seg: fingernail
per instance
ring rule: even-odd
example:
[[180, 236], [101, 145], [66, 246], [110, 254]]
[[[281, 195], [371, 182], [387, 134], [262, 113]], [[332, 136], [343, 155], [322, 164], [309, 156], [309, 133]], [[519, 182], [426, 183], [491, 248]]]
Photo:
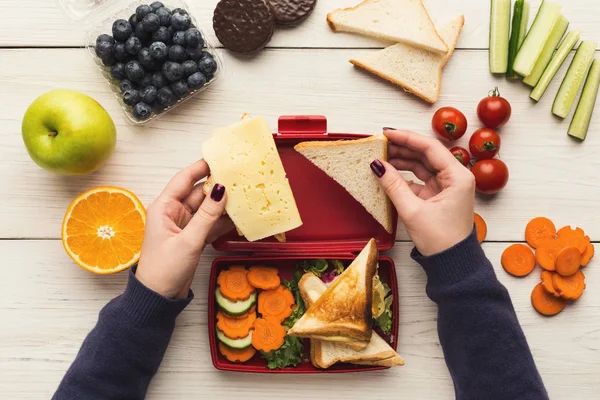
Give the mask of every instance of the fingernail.
[[224, 186], [220, 184], [216, 184], [213, 188], [210, 195], [211, 199], [217, 202], [221, 201], [225, 193], [225, 188]]
[[385, 167], [382, 163], [382, 162], [378, 160], [374, 160], [370, 165], [370, 166], [372, 170], [378, 178], [381, 178], [385, 173]]
[[383, 127], [384, 132], [386, 130], [397, 130], [396, 128], [388, 127]]

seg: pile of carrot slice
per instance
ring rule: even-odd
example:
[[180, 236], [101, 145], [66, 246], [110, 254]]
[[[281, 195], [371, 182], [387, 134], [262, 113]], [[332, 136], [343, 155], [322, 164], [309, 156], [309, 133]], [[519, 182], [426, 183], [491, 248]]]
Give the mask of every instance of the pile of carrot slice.
[[[585, 289], [585, 277], [580, 268], [586, 267], [594, 255], [595, 249], [589, 238], [581, 228], [572, 229], [569, 225], [558, 230], [550, 219], [543, 217], [536, 217], [527, 224], [525, 231], [525, 238], [530, 247], [523, 244], [514, 244], [508, 247], [503, 253], [501, 259], [502, 266], [509, 274], [519, 277], [526, 276], [534, 270], [536, 262], [542, 267], [541, 282], [532, 290], [531, 299], [533, 307], [540, 313], [544, 315], [556, 315], [564, 309], [568, 301], [578, 300]], [[531, 249], [535, 249], [535, 253]]]

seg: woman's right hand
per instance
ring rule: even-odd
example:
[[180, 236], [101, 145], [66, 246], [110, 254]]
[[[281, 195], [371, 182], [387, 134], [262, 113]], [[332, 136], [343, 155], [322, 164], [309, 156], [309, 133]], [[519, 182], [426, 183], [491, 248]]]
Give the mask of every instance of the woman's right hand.
[[[436, 139], [411, 132], [384, 128], [384, 134], [390, 140], [389, 151], [389, 162], [375, 160], [371, 165], [372, 170], [379, 179], [380, 183], [393, 203], [410, 237], [421, 254], [428, 256], [441, 252], [464, 240], [472, 233], [473, 225], [475, 181], [473, 174], [466, 168]], [[412, 171], [424, 184], [407, 182], [398, 171]]]

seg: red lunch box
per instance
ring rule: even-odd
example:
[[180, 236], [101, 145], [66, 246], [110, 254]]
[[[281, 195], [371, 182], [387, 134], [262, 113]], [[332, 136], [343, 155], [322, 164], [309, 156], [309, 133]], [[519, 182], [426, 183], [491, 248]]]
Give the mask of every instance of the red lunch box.
[[[281, 244], [272, 238], [256, 242], [248, 242], [233, 231], [213, 243], [215, 250], [237, 254], [233, 256], [216, 257], [212, 264], [209, 285], [209, 297], [208, 326], [211, 354], [214, 367], [220, 370], [259, 373], [292, 373], [353, 372], [379, 370], [388, 367], [367, 366], [339, 363], [325, 370], [315, 368], [307, 357], [299, 366], [272, 370], [267, 368], [266, 362], [258, 353], [246, 363], [232, 363], [219, 353], [215, 329], [217, 306], [215, 300], [216, 279], [219, 273], [233, 264], [249, 266], [259, 264], [276, 267], [282, 279], [290, 280], [295, 272], [296, 261], [322, 258], [326, 259], [353, 260], [371, 238], [375, 238], [380, 251], [390, 250], [395, 243], [397, 220], [397, 215], [394, 209], [393, 221], [394, 231], [390, 234], [341, 186], [294, 149], [295, 144], [305, 141], [316, 141], [349, 140], [363, 138], [370, 135], [327, 132], [327, 119], [323, 116], [281, 116], [278, 123], [278, 132], [274, 134], [274, 139], [293, 192], [303, 223], [301, 227], [286, 233], [287, 242]], [[396, 350], [398, 327], [398, 291], [394, 261], [389, 257], [379, 255], [379, 276], [392, 290], [393, 299], [392, 312], [393, 316], [391, 337], [392, 347]], [[304, 339], [307, 356], [311, 340]]]

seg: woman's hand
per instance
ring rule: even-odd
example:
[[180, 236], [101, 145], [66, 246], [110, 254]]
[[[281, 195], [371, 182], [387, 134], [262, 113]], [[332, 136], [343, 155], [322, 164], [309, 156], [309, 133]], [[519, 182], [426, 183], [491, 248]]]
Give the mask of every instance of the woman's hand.
[[203, 193], [203, 183], [196, 183], [209, 174], [209, 166], [203, 159], [184, 169], [174, 176], [157, 199], [150, 206], [147, 211], [147, 219], [140, 259], [135, 277], [147, 287], [168, 298], [183, 298], [187, 297], [201, 254], [205, 245], [230, 230], [234, 227], [229, 218], [223, 217], [226, 201], [225, 187], [216, 183], [208, 198]]
[[[427, 256], [444, 251], [468, 237], [473, 229], [475, 179], [471, 172], [457, 161], [454, 157], [438, 140], [411, 132], [384, 128], [384, 134], [390, 140], [389, 151], [389, 163], [376, 159], [371, 165], [372, 170], [380, 179], [380, 183], [390, 198], [416, 247], [423, 255]], [[413, 172], [417, 178], [423, 181], [423, 185], [406, 181], [398, 170]]]

